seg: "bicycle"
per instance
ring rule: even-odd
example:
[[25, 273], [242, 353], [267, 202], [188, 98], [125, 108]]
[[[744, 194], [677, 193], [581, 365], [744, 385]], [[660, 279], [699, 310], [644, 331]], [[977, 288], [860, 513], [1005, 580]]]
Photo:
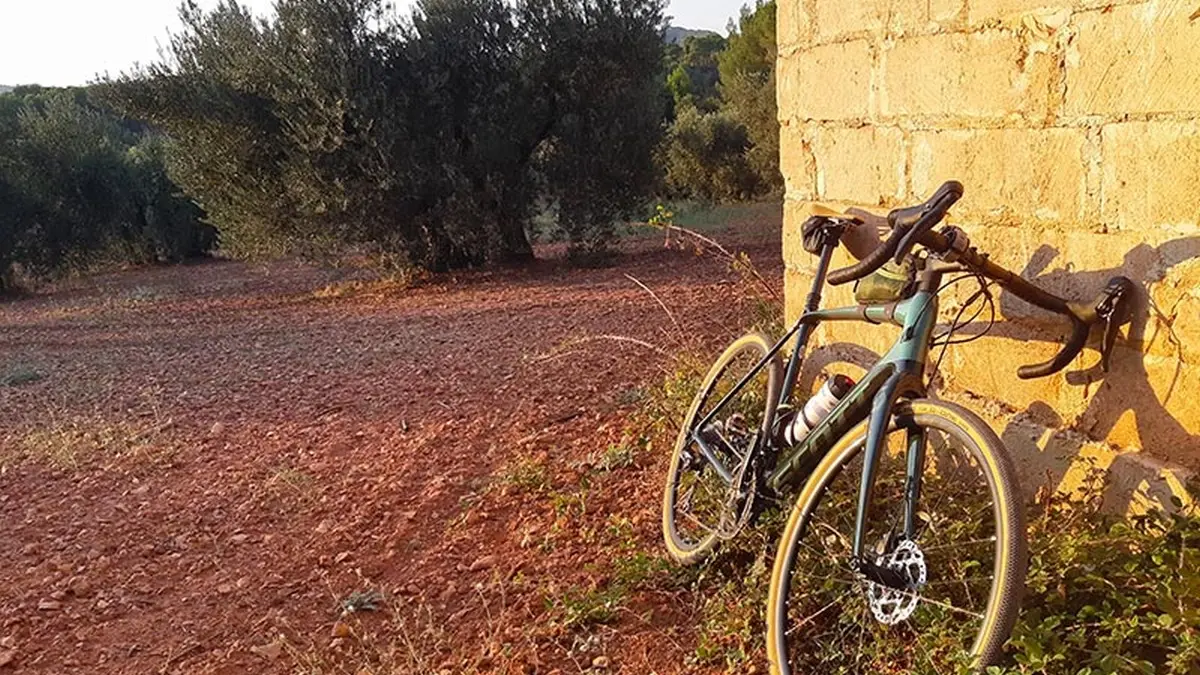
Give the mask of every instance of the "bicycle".
[[[1061, 371], [1083, 351], [1093, 326], [1105, 325], [1101, 362], [1106, 371], [1119, 328], [1130, 319], [1134, 284], [1127, 278], [1115, 276], [1093, 304], [1070, 303], [990, 261], [958, 227], [935, 228], [964, 193], [961, 183], [947, 182], [924, 204], [892, 211], [885, 219], [857, 209], [842, 213], [817, 205], [804, 225], [805, 249], [820, 256], [802, 315], [778, 342], [752, 332], [731, 344], [708, 372], [684, 420], [671, 460], [663, 502], [663, 530], [668, 551], [678, 563], [695, 563], [754, 522], [770, 503], [799, 487], [778, 544], [770, 581], [767, 612], [767, 656], [773, 674], [851, 672], [973, 672], [1000, 661], [1018, 613], [1027, 563], [1023, 503], [1012, 462], [1000, 439], [978, 415], [956, 404], [929, 398], [928, 366], [931, 349], [957, 343], [954, 335], [990, 306], [996, 319], [991, 287], [997, 285], [1029, 303], [1068, 318], [1073, 326], [1069, 340], [1051, 361], [1018, 369], [1021, 379], [1044, 377]], [[794, 391], [814, 327], [825, 321], [863, 321], [900, 327], [898, 341], [807, 435], [790, 448], [780, 427], [795, 416]], [[912, 274], [892, 301], [821, 310], [821, 288], [870, 278], [887, 264]], [[891, 234], [859, 262], [830, 273], [832, 255], [846, 232], [863, 227]], [[940, 292], [973, 278], [981, 289], [962, 305], [950, 326], [937, 333]], [[785, 366], [781, 353], [793, 336], [795, 343]], [[966, 309], [977, 304], [975, 316], [960, 324]]]

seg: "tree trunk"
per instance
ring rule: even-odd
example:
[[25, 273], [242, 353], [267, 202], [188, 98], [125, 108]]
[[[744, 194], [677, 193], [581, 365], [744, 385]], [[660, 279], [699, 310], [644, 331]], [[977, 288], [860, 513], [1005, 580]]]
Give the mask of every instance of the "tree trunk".
[[535, 260], [533, 249], [525, 229], [525, 224], [521, 219], [503, 216], [499, 224], [502, 241], [502, 249], [499, 261], [504, 264], [512, 264], [516, 265], [529, 263]]

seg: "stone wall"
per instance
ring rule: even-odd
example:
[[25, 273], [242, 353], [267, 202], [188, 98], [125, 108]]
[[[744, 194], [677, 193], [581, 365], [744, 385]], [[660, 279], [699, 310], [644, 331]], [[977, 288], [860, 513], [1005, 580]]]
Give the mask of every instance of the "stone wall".
[[[1063, 324], [1006, 294], [999, 298], [1000, 319], [990, 338], [950, 350], [945, 360], [943, 394], [985, 410], [1023, 465], [1026, 482], [1067, 481], [1080, 470], [1079, 455], [1134, 467], [1131, 489], [1178, 479], [1166, 466], [1200, 467], [1200, 18], [1192, 19], [1200, 0], [779, 0], [779, 113], [782, 125], [781, 162], [787, 185], [784, 240], [789, 318], [794, 319], [807, 291], [813, 262], [796, 235], [809, 201], [887, 207], [925, 200], [945, 179], [961, 180], [967, 193], [950, 217], [998, 262], [1076, 300], [1091, 299], [1117, 272], [1132, 277], [1146, 289], [1137, 318], [1107, 377], [1097, 371], [1098, 354], [1090, 349], [1064, 374], [1032, 382], [1017, 379], [1017, 366], [1045, 360], [1057, 350]], [[895, 329], [853, 325], [828, 326], [819, 331], [825, 360], [863, 361], [867, 356], [846, 346], [852, 342], [880, 352], [894, 339]], [[827, 303], [850, 304], [849, 288], [827, 293]]]

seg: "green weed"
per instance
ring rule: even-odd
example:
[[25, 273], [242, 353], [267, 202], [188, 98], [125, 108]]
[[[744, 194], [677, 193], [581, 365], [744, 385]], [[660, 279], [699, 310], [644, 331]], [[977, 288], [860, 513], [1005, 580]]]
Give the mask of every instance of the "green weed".
[[0, 373], [0, 386], [11, 387], [15, 387], [40, 381], [45, 378], [44, 374], [30, 365], [23, 363], [16, 363], [5, 367]]
[[572, 586], [560, 593], [549, 595], [545, 598], [545, 604], [557, 624], [568, 630], [577, 630], [595, 625], [611, 623], [616, 617], [619, 610], [624, 607], [628, 597], [628, 589], [622, 584], [608, 584], [595, 588], [586, 588], [578, 586]]
[[[1200, 512], [1176, 500], [1176, 513], [1153, 512], [1129, 518], [1101, 512], [1100, 490], [1091, 490], [1091, 496], [1082, 500], [1058, 495], [1046, 499], [1030, 526], [1032, 552], [1023, 613], [1012, 638], [1014, 669], [1000, 672], [1054, 675], [1104, 675], [1120, 673], [1153, 673], [1167, 675], [1195, 675], [1200, 663]], [[1192, 485], [1189, 493], [1200, 494], [1200, 486]]]
[[551, 486], [549, 471], [544, 460], [530, 456], [520, 456], [503, 468], [496, 478], [496, 483], [507, 491], [513, 491], [540, 494], [549, 490]]

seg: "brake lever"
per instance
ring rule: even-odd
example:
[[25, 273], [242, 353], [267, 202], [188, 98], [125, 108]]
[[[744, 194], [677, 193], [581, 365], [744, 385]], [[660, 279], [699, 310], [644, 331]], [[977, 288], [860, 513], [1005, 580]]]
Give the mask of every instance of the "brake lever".
[[1109, 372], [1111, 357], [1119, 332], [1119, 328], [1130, 320], [1132, 316], [1134, 293], [1136, 286], [1129, 278], [1122, 276], [1112, 277], [1102, 293], [1101, 299], [1096, 305], [1096, 315], [1105, 325], [1101, 354], [1101, 365], [1104, 372]]

